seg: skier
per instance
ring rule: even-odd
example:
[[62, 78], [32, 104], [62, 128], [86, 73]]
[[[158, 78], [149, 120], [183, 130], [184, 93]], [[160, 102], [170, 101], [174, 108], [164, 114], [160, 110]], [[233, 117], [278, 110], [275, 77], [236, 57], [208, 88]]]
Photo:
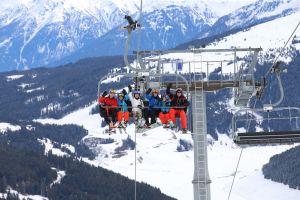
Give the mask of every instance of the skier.
[[189, 103], [185, 96], [183, 95], [183, 91], [181, 88], [177, 88], [176, 90], [176, 94], [172, 94], [170, 91], [171, 85], [170, 83], [167, 87], [166, 94], [170, 97], [171, 101], [170, 117], [173, 123], [176, 124], [176, 116], [179, 116], [181, 120], [182, 132], [183, 133], [187, 133], [187, 121], [186, 112], [187, 108], [189, 105]]
[[[115, 97], [115, 90], [111, 89], [108, 94], [107, 91], [104, 91], [102, 95], [98, 100], [99, 106], [100, 116], [104, 118], [105, 122], [109, 125], [109, 132], [113, 132], [115, 131], [114, 128], [118, 126], [117, 117], [117, 111], [118, 103], [116, 98]], [[108, 96], [108, 97], [105, 96], [109, 95]]]
[[175, 126], [170, 118], [170, 114], [169, 114], [171, 102], [170, 101], [170, 97], [165, 94], [164, 93], [161, 97], [161, 101], [160, 101], [159, 105], [161, 112], [160, 110], [159, 117], [160, 118], [162, 125], [163, 123], [164, 128], [169, 128], [169, 127], [173, 128]]
[[[148, 109], [151, 120], [150, 124], [152, 125], [152, 124], [156, 123], [156, 119], [159, 115], [160, 111], [160, 97], [158, 96], [159, 92], [159, 90], [157, 89], [153, 89], [149, 88], [146, 93], [146, 97], [149, 102], [149, 107]], [[147, 118], [146, 120], [147, 126], [149, 123], [149, 118]]]
[[144, 106], [143, 104], [143, 100], [141, 99], [140, 92], [141, 91], [137, 90], [132, 91], [132, 87], [130, 85], [128, 86], [129, 92], [128, 96], [131, 102], [132, 106], [132, 113], [136, 123], [139, 128], [142, 128], [147, 126], [144, 121], [142, 117], [143, 115], [143, 110]]
[[128, 105], [129, 98], [125, 89], [123, 89], [122, 93], [119, 93], [118, 96], [118, 100], [117, 98], [118, 104], [118, 109], [117, 116], [119, 124], [119, 126], [126, 127], [127, 124], [129, 120], [129, 116]]

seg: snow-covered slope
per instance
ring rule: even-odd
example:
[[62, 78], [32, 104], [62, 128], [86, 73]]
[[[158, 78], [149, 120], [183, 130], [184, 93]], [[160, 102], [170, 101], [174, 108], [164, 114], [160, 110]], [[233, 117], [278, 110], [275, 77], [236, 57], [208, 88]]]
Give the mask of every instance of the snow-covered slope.
[[229, 14], [238, 9], [242, 7], [250, 4], [256, 1], [257, 0], [206, 0], [206, 3], [210, 5], [214, 11], [218, 16], [223, 16]]
[[[254, 47], [260, 47], [264, 50], [261, 55], [263, 56], [261, 61], [272, 62], [275, 56], [279, 55], [279, 54], [282, 49], [299, 22], [300, 16], [300, 11], [293, 14], [271, 21], [261, 24], [255, 26], [250, 28], [231, 35], [226, 37], [207, 46], [207, 48], [222, 48], [239, 47], [243, 48]], [[296, 41], [300, 34], [300, 29], [299, 27], [295, 33], [295, 37], [287, 44], [287, 48], [284, 50], [284, 54], [279, 59], [288, 62], [292, 60], [295, 55], [296, 51], [300, 52], [300, 43]]]
[[[183, 135], [176, 133], [178, 139], [174, 139], [171, 132], [160, 127], [148, 131], [143, 134], [137, 134], [136, 144], [137, 152], [137, 180], [146, 182], [161, 189], [165, 193], [180, 200], [188, 200], [193, 199], [193, 189], [191, 181], [193, 176], [193, 150], [187, 148], [187, 151], [178, 151], [178, 147], [183, 143], [188, 144], [192, 143], [192, 139], [190, 135]], [[59, 120], [49, 119], [37, 120], [43, 123], [68, 124], [73, 123], [84, 126], [89, 132], [89, 135], [82, 139], [92, 150], [98, 154], [97, 158], [91, 161], [84, 158], [86, 162], [109, 169], [134, 179], [134, 151], [128, 143], [134, 141], [135, 134], [133, 124], [126, 129], [129, 135], [118, 133], [110, 136], [103, 133], [104, 129], [100, 127], [101, 121], [99, 115], [89, 115], [90, 111], [95, 105], [90, 106], [70, 114]], [[231, 197], [232, 200], [250, 200], [254, 199], [261, 200], [297, 200], [300, 194], [300, 191], [291, 189], [287, 186], [264, 179], [261, 169], [263, 164], [267, 163], [271, 156], [282, 152], [294, 146], [285, 145], [284, 146], [251, 147], [244, 149], [243, 155], [240, 165]], [[210, 144], [208, 148], [210, 177], [212, 181], [212, 200], [218, 200], [227, 198], [238, 158], [241, 149], [234, 144], [228, 136], [224, 135], [219, 135], [219, 141], [214, 141], [209, 138]]]
[[300, 10], [300, 5], [298, 0], [258, 0], [248, 5], [246, 5], [236, 10], [231, 13], [220, 18], [218, 20], [212, 27], [208, 34], [200, 35], [202, 37], [209, 35], [214, 35], [234, 29], [246, 27], [254, 24], [258, 24], [263, 22], [268, 21], [291, 14], [296, 12]]

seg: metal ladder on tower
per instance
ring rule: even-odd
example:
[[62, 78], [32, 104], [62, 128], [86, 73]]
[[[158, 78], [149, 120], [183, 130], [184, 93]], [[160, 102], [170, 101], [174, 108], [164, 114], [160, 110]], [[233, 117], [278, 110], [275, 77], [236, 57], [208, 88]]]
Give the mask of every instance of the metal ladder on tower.
[[[206, 112], [206, 108], [205, 95], [203, 85], [203, 75], [202, 62], [198, 63], [194, 61], [194, 86], [195, 86], [192, 97], [193, 117], [193, 124], [194, 156], [194, 177], [193, 181], [194, 193], [194, 200], [210, 200], [210, 185], [211, 181], [210, 180], [208, 171], [207, 152], [207, 133]], [[195, 54], [195, 56], [201, 56], [201, 54], [199, 55]]]

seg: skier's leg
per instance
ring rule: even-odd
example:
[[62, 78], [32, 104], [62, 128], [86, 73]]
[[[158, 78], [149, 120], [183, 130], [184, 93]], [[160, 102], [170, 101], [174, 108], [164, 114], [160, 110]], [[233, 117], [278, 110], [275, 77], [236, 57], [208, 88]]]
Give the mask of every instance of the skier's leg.
[[129, 120], [129, 112], [127, 111], [125, 112], [124, 113], [124, 121], [127, 123]]
[[170, 114], [170, 119], [172, 120], [173, 124], [176, 124], [176, 116], [175, 118], [176, 110], [174, 109], [170, 109], [169, 116]]
[[186, 129], [187, 127], [187, 123], [186, 112], [185, 114], [184, 110], [180, 110], [180, 114], [179, 112], [181, 121], [182, 129]]
[[117, 109], [112, 109], [111, 108], [110, 113], [112, 120], [114, 123], [117, 122]]
[[149, 120], [149, 116], [150, 114], [148, 108], [144, 108], [143, 110], [143, 114], [145, 121], [146, 125], [149, 126], [150, 125]]
[[117, 113], [117, 117], [119, 122], [122, 122], [122, 113], [123, 115], [122, 111], [118, 111]]
[[104, 109], [100, 112], [102, 112], [102, 115], [107, 125], [109, 125], [111, 121], [109, 118], [108, 112], [107, 109]]
[[161, 112], [160, 111], [159, 117], [161, 121], [162, 124], [166, 124], [168, 122], [165, 121], [165, 117], [163, 113]]
[[154, 109], [150, 110], [150, 112], [151, 124], [152, 124], [156, 123], [156, 111]]

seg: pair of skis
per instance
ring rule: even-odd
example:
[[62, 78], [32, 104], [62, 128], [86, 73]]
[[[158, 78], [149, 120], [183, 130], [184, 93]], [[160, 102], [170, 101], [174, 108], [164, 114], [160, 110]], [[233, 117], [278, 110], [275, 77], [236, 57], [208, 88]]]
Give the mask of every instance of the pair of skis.
[[124, 120], [123, 119], [121, 123], [119, 122], [114, 123], [116, 124], [111, 124], [109, 125], [109, 129], [107, 129], [106, 128], [105, 133], [108, 133], [110, 135], [114, 133], [116, 133], [116, 129], [119, 129], [120, 131], [126, 133], [124, 134], [128, 134], [126, 129], [126, 125], [124, 124], [126, 124]]

